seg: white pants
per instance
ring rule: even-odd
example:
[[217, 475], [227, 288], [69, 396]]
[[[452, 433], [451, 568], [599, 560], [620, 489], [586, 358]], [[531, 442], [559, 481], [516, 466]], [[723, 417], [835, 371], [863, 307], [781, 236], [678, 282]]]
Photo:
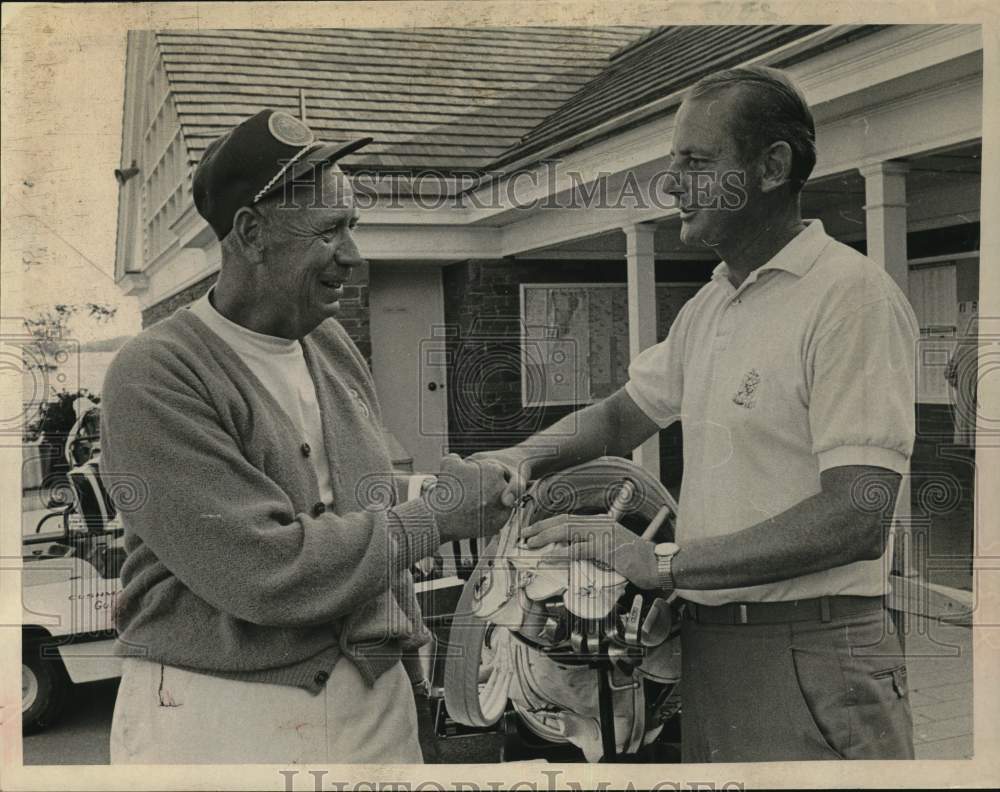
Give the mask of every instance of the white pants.
[[315, 696], [298, 687], [223, 679], [136, 658], [126, 658], [115, 707], [110, 740], [111, 764], [236, 763], [284, 764], [295, 763], [339, 763], [414, 764], [423, 762], [418, 736], [417, 713], [411, 683], [401, 663], [384, 673], [370, 689], [350, 659], [343, 656], [334, 668], [323, 691]]

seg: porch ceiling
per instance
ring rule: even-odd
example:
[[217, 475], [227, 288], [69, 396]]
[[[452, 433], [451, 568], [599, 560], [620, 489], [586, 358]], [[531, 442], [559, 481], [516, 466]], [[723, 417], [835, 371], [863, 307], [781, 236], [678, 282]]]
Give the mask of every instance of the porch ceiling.
[[[947, 197], [973, 188], [977, 190], [981, 172], [982, 145], [977, 141], [942, 151], [936, 151], [899, 160], [908, 164], [910, 169], [906, 176], [906, 187], [912, 211], [918, 216], [926, 213], [923, 204], [930, 202], [937, 195], [940, 199], [936, 203], [946, 202]], [[803, 212], [806, 217], [838, 218], [857, 227], [852, 235], [846, 226], [834, 224], [830, 231], [849, 237], [864, 235], [865, 180], [856, 169], [827, 176], [808, 183], [803, 194]]]
[[[938, 184], [966, 181], [968, 175], [981, 175], [982, 146], [980, 140], [976, 142], [942, 151], [929, 153], [899, 160], [908, 163], [910, 168], [906, 176], [908, 190], [918, 191], [924, 188]], [[812, 181], [805, 188], [806, 200], [822, 202], [825, 196], [864, 195], [864, 179], [857, 170], [852, 170]]]
[[[540, 250], [529, 251], [513, 257], [520, 259], [547, 258], [560, 259], [624, 259], [626, 252], [626, 241], [624, 233], [619, 229], [576, 239]], [[679, 237], [679, 222], [671, 219], [650, 224], [655, 227], [654, 245], [656, 257], [664, 259], [703, 260], [712, 261], [717, 259], [711, 252], [683, 245]]]

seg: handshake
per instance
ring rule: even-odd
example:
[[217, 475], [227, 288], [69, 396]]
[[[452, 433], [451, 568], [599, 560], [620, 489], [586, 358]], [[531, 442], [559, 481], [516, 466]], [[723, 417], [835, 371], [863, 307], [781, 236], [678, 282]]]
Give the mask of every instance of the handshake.
[[455, 454], [450, 454], [442, 459], [436, 482], [422, 494], [428, 506], [434, 512], [442, 542], [482, 537], [487, 538], [498, 533], [507, 521], [516, 502], [526, 489], [530, 473], [527, 461], [513, 449], [478, 453], [464, 459]]
[[[442, 460], [436, 483], [425, 492], [423, 497], [435, 515], [442, 542], [493, 536], [505, 525], [519, 497], [526, 491], [532, 472], [529, 456], [516, 448], [477, 453], [463, 460], [453, 453]], [[615, 514], [581, 515], [561, 514], [550, 517], [523, 528], [520, 538], [529, 550], [535, 551], [555, 543], [560, 549], [548, 554], [549, 561], [561, 555], [567, 562], [589, 560], [606, 569], [612, 569], [641, 588], [652, 589], [660, 587], [660, 570], [652, 537], [669, 513], [665, 506], [652, 522], [644, 535], [639, 536], [618, 522]]]

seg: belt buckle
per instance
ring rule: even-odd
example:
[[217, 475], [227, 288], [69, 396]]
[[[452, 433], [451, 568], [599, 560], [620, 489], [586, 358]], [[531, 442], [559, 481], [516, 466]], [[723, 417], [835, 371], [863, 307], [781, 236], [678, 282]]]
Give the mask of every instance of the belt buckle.
[[749, 623], [748, 616], [748, 607], [745, 603], [740, 603], [738, 607], [739, 607], [739, 623], [744, 625]]

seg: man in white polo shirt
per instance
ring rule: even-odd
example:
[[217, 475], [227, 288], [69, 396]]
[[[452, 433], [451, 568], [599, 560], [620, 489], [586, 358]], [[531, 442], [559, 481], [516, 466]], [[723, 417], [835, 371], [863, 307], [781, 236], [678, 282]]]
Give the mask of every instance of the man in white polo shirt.
[[604, 454], [625, 454], [674, 420], [684, 421], [684, 472], [675, 541], [656, 544], [641, 539], [607, 517], [556, 517], [528, 528], [529, 546], [568, 540], [570, 557], [602, 559], [642, 588], [676, 589], [683, 601], [683, 756], [685, 761], [751, 761], [846, 758], [913, 758], [912, 730], [902, 649], [884, 610], [891, 546], [891, 515], [914, 442], [914, 346], [918, 328], [908, 301], [880, 266], [826, 234], [820, 221], [801, 219], [800, 192], [815, 163], [814, 123], [800, 91], [778, 70], [756, 67], [712, 74], [694, 87], [677, 114], [672, 164], [685, 244], [710, 246], [723, 260], [708, 283], [679, 313], [666, 340], [646, 350], [632, 362], [626, 387], [512, 449], [491, 455], [519, 472], [508, 494], [529, 477]]

